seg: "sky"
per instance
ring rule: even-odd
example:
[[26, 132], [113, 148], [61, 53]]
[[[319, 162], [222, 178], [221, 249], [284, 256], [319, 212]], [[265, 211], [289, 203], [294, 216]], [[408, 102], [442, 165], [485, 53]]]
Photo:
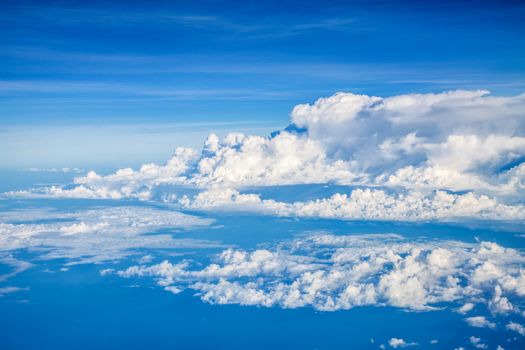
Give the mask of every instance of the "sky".
[[386, 349], [515, 350], [525, 348], [525, 55], [525, 3], [517, 1], [209, 1], [131, 2], [1, 1], [0, 8], [0, 348], [4, 350], [55, 349], [327, 349]]
[[[166, 159], [175, 144], [199, 148], [207, 132], [238, 131], [263, 135], [286, 126], [293, 106], [341, 91], [383, 96], [414, 92], [438, 92], [454, 89], [486, 89], [497, 95], [522, 93], [525, 82], [525, 29], [522, 23], [525, 7], [521, 1], [453, 1], [322, 1], [194, 1], [146, 2], [2, 1], [0, 30], [0, 129], [2, 133], [0, 160], [3, 168], [54, 167], [116, 167]], [[194, 134], [188, 135], [187, 124], [195, 124]], [[92, 133], [93, 125], [100, 131]]]

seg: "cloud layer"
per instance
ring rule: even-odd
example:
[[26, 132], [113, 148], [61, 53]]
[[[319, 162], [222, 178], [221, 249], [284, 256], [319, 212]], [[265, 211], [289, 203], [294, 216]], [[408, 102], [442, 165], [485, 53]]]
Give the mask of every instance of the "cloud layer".
[[[371, 197], [384, 196], [386, 201], [397, 202], [395, 217], [420, 218], [442, 218], [447, 210], [440, 211], [446, 191], [469, 192], [473, 195], [453, 195], [444, 201], [471, 202], [475, 209], [469, 211], [469, 216], [476, 216], [479, 208], [481, 217], [512, 219], [522, 219], [523, 208], [503, 205], [521, 203], [525, 192], [525, 95], [510, 97], [493, 97], [486, 91], [453, 91], [436, 94], [409, 94], [385, 98], [347, 93], [340, 93], [292, 108], [290, 126], [267, 137], [231, 133], [222, 139], [213, 134], [208, 137], [201, 152], [180, 147], [165, 165], [145, 164], [139, 170], [122, 169], [105, 177], [90, 171], [86, 176], [76, 178], [73, 186], [54, 186], [28, 191], [10, 192], [10, 196], [35, 196], [77, 198], [134, 198], [145, 200], [180, 197], [179, 188], [215, 190], [239, 189], [254, 186], [275, 186], [297, 184], [320, 184], [331, 183], [372, 188], [370, 192], [353, 192], [348, 197], [358, 197], [365, 194]], [[439, 214], [411, 213], [412, 209], [419, 198], [423, 198]], [[464, 208], [446, 206], [449, 214], [461, 213]], [[377, 216], [373, 212], [354, 217], [364, 219]], [[346, 201], [345, 194], [325, 201]], [[495, 208], [489, 215], [487, 205]], [[404, 205], [407, 212], [397, 213]], [[504, 214], [503, 210], [517, 215]]]
[[519, 220], [525, 220], [525, 205], [505, 205], [485, 195], [476, 195], [472, 192], [464, 194], [455, 194], [442, 191], [437, 191], [430, 193], [424, 193], [413, 191], [403, 194], [390, 194], [381, 189], [356, 189], [347, 194], [337, 193], [327, 198], [289, 203], [277, 201], [270, 199], [261, 199], [260, 195], [251, 193], [244, 194], [232, 189], [216, 189], [201, 192], [192, 197], [186, 195], [181, 197], [178, 201], [184, 208], [203, 210], [250, 211], [281, 216], [330, 218], [350, 220], [383, 220], [406, 221], [455, 219]]
[[[525, 293], [525, 271], [521, 268], [525, 262], [525, 257], [520, 251], [503, 247], [493, 242], [470, 244], [453, 241], [408, 240], [398, 234], [378, 234], [339, 236], [328, 234], [317, 234], [285, 242], [271, 248], [250, 250], [228, 249], [219, 254], [211, 264], [200, 267], [188, 260], [175, 263], [167, 261], [152, 265], [137, 265], [115, 273], [125, 278], [140, 277], [152, 277], [166, 290], [177, 293], [187, 288], [195, 290], [203, 301], [216, 304], [234, 304], [289, 308], [310, 307], [324, 311], [344, 310], [360, 306], [392, 306], [404, 309], [424, 311], [449, 307], [469, 315], [464, 321], [475, 327], [499, 328], [506, 316], [521, 315]], [[520, 330], [518, 326], [510, 326], [515, 330]]]
[[[0, 213], [0, 256], [21, 249], [27, 249], [38, 253], [39, 259], [66, 259], [67, 264], [114, 260], [138, 253], [141, 248], [159, 249], [218, 246], [214, 242], [186, 239], [174, 239], [170, 233], [182, 230], [208, 226], [214, 221], [177, 212], [145, 207], [113, 207], [111, 208], [99, 208], [70, 212], [58, 212], [47, 210], [23, 210]], [[0, 262], [18, 261], [6, 255]], [[162, 230], [166, 231], [158, 234], [149, 234]]]

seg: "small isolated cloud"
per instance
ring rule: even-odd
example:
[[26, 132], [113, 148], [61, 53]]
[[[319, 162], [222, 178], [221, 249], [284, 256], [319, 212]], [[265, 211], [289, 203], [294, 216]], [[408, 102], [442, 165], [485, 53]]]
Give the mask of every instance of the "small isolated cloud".
[[501, 287], [498, 284], [494, 289], [494, 293], [492, 298], [489, 303], [489, 310], [494, 314], [505, 314], [510, 313], [515, 311], [515, 309], [511, 302], [507, 298], [503, 296], [503, 292]]
[[469, 339], [470, 343], [476, 348], [479, 349], [488, 349], [488, 345], [484, 344], [481, 339], [481, 338], [476, 337], [472, 336]]
[[470, 325], [472, 327], [496, 329], [496, 324], [488, 320], [483, 316], [475, 316], [473, 317], [469, 317], [464, 320]]
[[458, 310], [459, 313], [465, 314], [474, 309], [475, 305], [472, 303], [465, 303], [465, 304], [461, 306]]
[[404, 347], [412, 346], [416, 346], [419, 344], [415, 343], [407, 343], [404, 339], [400, 338], [391, 338], [388, 342], [389, 346], [393, 348]]
[[230, 189], [215, 189], [201, 192], [192, 197], [184, 196], [177, 201], [186, 209], [209, 210], [247, 211], [284, 216], [332, 218], [350, 220], [394, 220], [409, 221], [474, 218], [479, 219], [504, 220], [525, 220], [525, 205], [504, 205], [493, 199], [483, 195], [479, 196], [472, 193], [460, 194], [453, 194], [443, 191], [438, 191], [429, 193], [413, 192], [402, 194], [389, 193], [383, 190], [375, 189], [356, 189], [347, 194], [335, 194], [328, 198], [305, 201], [299, 201], [291, 203], [277, 201], [270, 199], [262, 199], [256, 194], [243, 194], [236, 190]]
[[522, 336], [525, 336], [525, 326], [515, 322], [511, 322], [506, 325], [506, 329], [516, 332]]

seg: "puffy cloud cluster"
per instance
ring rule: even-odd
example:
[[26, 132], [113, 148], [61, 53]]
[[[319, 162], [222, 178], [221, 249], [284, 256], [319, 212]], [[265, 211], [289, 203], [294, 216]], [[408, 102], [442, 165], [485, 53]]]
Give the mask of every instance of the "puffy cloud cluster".
[[478, 337], [472, 336], [468, 338], [470, 342], [473, 347], [479, 349], [488, 349], [488, 345], [482, 342], [482, 339]]
[[510, 193], [509, 187], [523, 191], [523, 159], [525, 148], [525, 94], [514, 97], [490, 97], [487, 91], [452, 91], [439, 94], [411, 94], [383, 98], [347, 93], [339, 93], [327, 98], [319, 99], [314, 105], [297, 105], [292, 112], [292, 121], [297, 125], [308, 130], [309, 137], [321, 142], [329, 155], [334, 154], [341, 158], [348, 157], [373, 174], [379, 172], [384, 174], [376, 179], [390, 185], [426, 185], [431, 188], [470, 189]]
[[404, 194], [390, 194], [384, 190], [374, 189], [356, 189], [347, 194], [338, 193], [327, 198], [289, 203], [276, 201], [271, 199], [262, 199], [258, 194], [243, 194], [236, 190], [228, 189], [216, 189], [201, 192], [192, 197], [186, 195], [179, 199], [179, 203], [185, 208], [204, 210], [230, 210], [251, 211], [282, 216], [333, 218], [351, 220], [395, 220], [402, 221], [425, 220], [458, 219], [469, 218], [499, 220], [525, 220], [525, 206], [520, 204], [514, 205], [505, 205], [485, 195], [477, 195], [471, 192], [464, 194], [456, 194], [443, 191], [437, 191], [430, 193], [423, 193], [415, 191]]
[[[160, 230], [173, 231], [191, 229], [209, 225], [214, 221], [177, 212], [144, 207], [113, 207], [91, 209], [65, 213], [45, 210], [22, 210], [0, 213], [0, 252], [12, 252], [22, 248], [39, 252], [39, 258], [46, 259], [67, 258], [69, 263], [88, 262], [98, 262], [117, 259], [134, 254], [141, 248], [163, 249], [185, 247], [208, 247], [217, 245], [211, 242], [187, 239], [175, 239], [168, 233], [149, 235]], [[0, 263], [12, 265], [21, 269], [28, 269], [27, 262], [22, 265], [13, 263], [19, 261], [11, 257], [7, 256], [0, 259]]]
[[[164, 165], [146, 164], [138, 170], [122, 169], [113, 174], [102, 176], [92, 172], [75, 180], [74, 186], [44, 188], [36, 191], [25, 191], [10, 193], [15, 196], [41, 196], [87, 198], [134, 198], [149, 200], [177, 194], [177, 186], [200, 188], [238, 188], [250, 186], [263, 186], [334, 183], [367, 187], [386, 187], [401, 193], [411, 192], [397, 198], [412, 199], [414, 191], [426, 193], [442, 190], [473, 191], [478, 195], [484, 194], [506, 201], [521, 202], [525, 191], [525, 95], [510, 97], [491, 97], [487, 91], [451, 91], [437, 94], [411, 94], [394, 96], [385, 98], [347, 93], [339, 93], [311, 104], [298, 105], [292, 110], [290, 127], [266, 137], [230, 134], [222, 139], [213, 134], [208, 137], [201, 152], [187, 149], [177, 149], [174, 156]], [[436, 195], [431, 198], [439, 199], [442, 195]]]
[[135, 198], [146, 200], [152, 198], [152, 190], [159, 186], [166, 185], [173, 185], [181, 183], [185, 181], [184, 173], [188, 171], [193, 163], [198, 157], [197, 151], [186, 148], [177, 148], [174, 155], [165, 165], [161, 166], [154, 164], [144, 164], [140, 169], [136, 171], [130, 168], [121, 169], [112, 174], [105, 176], [99, 175], [92, 170], [85, 176], [75, 178], [74, 186], [52, 186], [26, 191], [19, 191], [9, 192], [8, 195], [14, 196], [74, 198], [107, 199]]
[[[525, 256], [520, 251], [503, 247], [491, 242], [470, 244], [453, 241], [428, 241], [408, 240], [396, 234], [379, 234], [338, 236], [327, 234], [317, 234], [282, 243], [271, 249], [258, 249], [251, 251], [239, 249], [228, 249], [219, 254], [213, 262], [197, 270], [189, 260], [173, 264], [167, 261], [151, 266], [139, 265], [117, 272], [121, 277], [148, 276], [155, 278], [158, 284], [168, 289], [174, 287], [178, 293], [186, 288], [194, 289], [203, 301], [219, 304], [234, 304], [264, 306], [277, 306], [285, 308], [312, 307], [318, 310], [329, 311], [348, 309], [359, 306], [392, 306], [410, 310], [431, 310], [451, 305], [477, 304], [492, 312], [493, 317], [502, 317], [506, 314], [490, 306], [495, 298], [506, 298], [506, 303], [511, 306], [513, 315], [520, 315], [525, 293], [525, 270], [521, 269], [525, 261]], [[465, 320], [473, 326], [494, 328], [498, 325], [484, 316], [471, 316]], [[462, 311], [467, 314], [473, 307], [463, 306]]]
[[237, 185], [256, 185], [260, 186], [305, 183], [323, 183], [333, 181], [338, 181], [350, 183], [356, 179], [357, 175], [352, 172], [352, 163], [341, 159], [328, 159], [322, 146], [318, 141], [293, 132], [282, 132], [270, 138], [255, 136], [247, 136], [240, 134], [230, 134], [223, 140], [212, 134], [206, 140], [201, 159], [197, 162], [197, 171], [194, 175], [192, 180], [195, 184], [204, 186], [216, 184]]

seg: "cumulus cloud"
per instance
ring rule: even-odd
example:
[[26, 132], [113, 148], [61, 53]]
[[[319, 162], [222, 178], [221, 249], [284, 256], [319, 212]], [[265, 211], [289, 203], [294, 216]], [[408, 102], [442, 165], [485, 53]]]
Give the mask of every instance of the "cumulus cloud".
[[468, 338], [470, 342], [475, 348], [480, 349], [488, 349], [488, 345], [483, 343], [481, 338], [475, 337], [476, 336], [472, 336]]
[[32, 172], [44, 172], [59, 173], [57, 172], [66, 173], [75, 173], [79, 174], [84, 172], [86, 170], [79, 168], [76, 167], [72, 168], [68, 167], [56, 168], [38, 168], [32, 167], [34, 168], [30, 168], [26, 169], [27, 171]]
[[[251, 251], [231, 248], [222, 252], [208, 265], [198, 269], [188, 260], [173, 264], [167, 260], [159, 264], [149, 266], [138, 265], [116, 273], [125, 278], [150, 276], [162, 287], [174, 286], [178, 289], [190, 288], [196, 291], [203, 301], [218, 304], [234, 304], [289, 308], [310, 307], [324, 311], [347, 309], [359, 306], [392, 306], [410, 310], [432, 310], [443, 307], [447, 303], [463, 305], [468, 302], [488, 306], [494, 285], [499, 285], [506, 298], [520, 300], [525, 294], [525, 271], [521, 269], [525, 256], [517, 250], [505, 248], [489, 241], [475, 245], [452, 241], [409, 241], [398, 235], [390, 234], [337, 236], [326, 234], [319, 234], [281, 243], [273, 249], [258, 249]], [[481, 316], [466, 319], [472, 326], [496, 326]], [[492, 266], [497, 273], [487, 271], [487, 265]]]
[[[491, 97], [487, 91], [452, 91], [439, 94], [411, 94], [384, 98], [346, 93], [339, 93], [327, 98], [321, 98], [313, 104], [296, 106], [292, 112], [292, 121], [297, 125], [308, 130], [309, 137], [321, 142], [329, 154], [345, 155], [373, 174], [383, 172], [385, 176], [378, 178], [389, 185], [399, 185], [435, 188], [497, 190], [505, 184], [511, 187], [512, 179], [502, 176], [500, 169], [523, 157], [525, 144], [524, 127], [525, 94], [514, 97]], [[518, 189], [522, 189], [522, 168], [518, 173], [521, 185], [516, 183]]]
[[459, 313], [465, 314], [469, 312], [474, 309], [475, 305], [472, 303], [465, 303], [465, 304], [461, 306], [458, 310]]
[[522, 336], [525, 336], [525, 326], [515, 322], [509, 322], [506, 326], [507, 329], [512, 331], [516, 332]]
[[284, 216], [332, 218], [354, 220], [358, 219], [379, 220], [433, 220], [471, 218], [497, 220], [525, 220], [525, 206], [519, 204], [513, 205], [506, 205], [484, 195], [477, 195], [471, 192], [464, 194], [456, 194], [443, 191], [437, 191], [427, 194], [419, 192], [409, 192], [405, 194], [389, 193], [385, 190], [373, 189], [356, 189], [347, 194], [335, 194], [328, 198], [289, 203], [276, 201], [271, 199], [262, 200], [258, 194], [243, 194], [236, 190], [230, 189], [215, 189], [201, 192], [191, 197], [186, 195], [181, 197], [178, 201], [184, 208], [206, 210], [231, 210], [252, 211]]
[[475, 316], [473, 317], [469, 317], [465, 319], [468, 324], [473, 327], [484, 328], [489, 328], [494, 329], [496, 328], [496, 324], [488, 320], [483, 316]]
[[407, 343], [404, 339], [400, 338], [391, 338], [388, 342], [389, 346], [393, 348], [404, 347], [412, 346], [416, 346], [419, 344], [415, 343]]
[[[169, 233], [151, 234], [160, 230], [173, 232], [207, 226], [214, 221], [174, 211], [145, 207], [105, 207], [69, 212], [60, 212], [45, 210], [17, 210], [0, 214], [0, 252], [11, 252], [21, 249], [28, 249], [39, 252], [39, 259], [47, 259], [66, 258], [70, 263], [87, 262], [97, 262], [118, 259], [133, 254], [140, 248], [165, 249], [183, 247], [202, 247], [217, 246], [211, 242], [187, 239], [174, 239]], [[26, 263], [15, 264], [18, 260], [8, 256], [1, 259], [0, 263], [16, 265], [18, 269], [27, 269]], [[50, 218], [52, 222], [41, 222]]]
[[74, 186], [58, 186], [8, 193], [12, 196], [43, 196], [77, 198], [135, 198], [147, 200], [176, 195], [178, 190], [164, 186], [181, 186], [197, 188], [237, 188], [249, 186], [264, 186], [332, 183], [370, 187], [386, 187], [405, 195], [408, 202], [415, 191], [425, 195], [443, 190], [474, 191], [474, 197], [495, 200], [481, 195], [485, 195], [506, 201], [521, 202], [525, 189], [525, 95], [509, 97], [493, 97], [486, 90], [474, 91], [453, 91], [436, 94], [411, 94], [394, 96], [386, 98], [348, 93], [338, 93], [330, 97], [318, 99], [315, 103], [298, 105], [291, 111], [291, 126], [268, 137], [230, 134], [221, 139], [213, 134], [208, 137], [201, 152], [180, 147], [165, 165], [145, 164], [138, 170], [122, 169], [112, 174], [104, 176], [92, 172], [76, 179]]

